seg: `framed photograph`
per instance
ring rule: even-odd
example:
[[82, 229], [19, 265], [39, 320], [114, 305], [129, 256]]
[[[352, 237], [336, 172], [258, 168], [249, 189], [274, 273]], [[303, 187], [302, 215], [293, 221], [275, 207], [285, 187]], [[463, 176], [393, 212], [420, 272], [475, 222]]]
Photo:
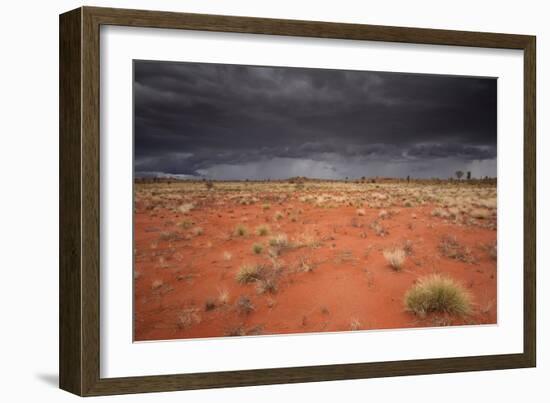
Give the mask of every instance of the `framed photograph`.
[[82, 396], [533, 367], [536, 363], [535, 226], [535, 36], [84, 7], [60, 15], [60, 388]]

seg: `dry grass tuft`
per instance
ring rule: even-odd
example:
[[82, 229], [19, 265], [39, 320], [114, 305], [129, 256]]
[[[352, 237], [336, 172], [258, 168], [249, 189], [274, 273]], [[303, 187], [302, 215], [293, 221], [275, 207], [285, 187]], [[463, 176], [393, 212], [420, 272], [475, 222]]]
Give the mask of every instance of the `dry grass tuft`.
[[474, 209], [470, 212], [470, 216], [474, 218], [481, 219], [487, 219], [491, 217], [492, 215], [491, 211], [487, 209]]
[[270, 230], [269, 226], [265, 225], [261, 225], [257, 227], [256, 230], [257, 235], [261, 236], [265, 236], [269, 235], [270, 231]]
[[394, 248], [392, 249], [388, 249], [383, 251], [383, 255], [391, 267], [396, 271], [401, 271], [406, 258], [406, 253], [404, 249], [400, 248]]
[[195, 206], [191, 203], [185, 203], [181, 205], [180, 205], [178, 209], [182, 214], [186, 214], [191, 211], [194, 207]]
[[274, 275], [261, 279], [257, 282], [257, 292], [260, 294], [269, 293], [273, 294], [277, 292], [278, 288], [278, 284], [277, 277]]
[[203, 234], [204, 232], [203, 228], [201, 227], [196, 227], [194, 228], [193, 228], [192, 232], [195, 236], [199, 236]]
[[248, 233], [248, 228], [245, 226], [241, 224], [237, 225], [234, 231], [234, 234], [237, 236], [246, 236]]
[[321, 245], [321, 241], [314, 235], [308, 232], [306, 233], [302, 233], [297, 236], [292, 246], [296, 247], [319, 248]]
[[238, 325], [240, 326], [234, 326], [227, 329], [226, 330], [224, 333], [225, 336], [234, 337], [243, 336], [247, 335], [245, 330], [242, 326]]
[[389, 234], [388, 233], [388, 232], [385, 227], [384, 227], [377, 221], [375, 221], [370, 224], [370, 228], [374, 231], [377, 236], [383, 237]]
[[245, 265], [241, 266], [236, 275], [235, 278], [238, 283], [243, 284], [250, 283], [258, 280], [262, 278], [262, 273], [265, 268], [261, 265], [255, 264], [257, 265]]
[[438, 207], [433, 210], [432, 209], [431, 215], [435, 217], [445, 218], [449, 218], [450, 217], [450, 213], [446, 210]]
[[281, 249], [283, 249], [289, 246], [288, 236], [287, 235], [283, 233], [279, 233], [269, 239], [269, 245], [276, 248]]
[[192, 227], [194, 224], [194, 222], [190, 220], [183, 220], [177, 225], [184, 229], [188, 229]]
[[352, 318], [350, 322], [350, 330], [355, 331], [360, 329], [361, 327], [361, 323], [358, 319], [354, 318]]
[[180, 311], [177, 315], [177, 327], [180, 329], [184, 329], [201, 322], [201, 317], [199, 313], [198, 314], [199, 308], [187, 308]]
[[439, 245], [439, 249], [442, 255], [452, 259], [469, 263], [473, 263], [475, 260], [468, 248], [462, 245], [457, 241], [456, 237], [447, 235], [442, 237]]
[[300, 256], [299, 259], [297, 266], [297, 271], [300, 272], [311, 272], [315, 269], [315, 264], [311, 263], [308, 258], [304, 256]]
[[177, 232], [162, 232], [159, 237], [160, 240], [163, 241], [168, 241], [166, 242], [180, 240], [181, 238], [180, 234]]
[[365, 209], [359, 208], [361, 209], [357, 209], [356, 212], [358, 216], [364, 216], [366, 213]]
[[406, 240], [403, 245], [403, 248], [407, 256], [409, 256], [413, 254], [413, 250], [414, 250], [413, 246], [413, 242], [410, 240]]
[[236, 307], [239, 313], [247, 315], [251, 313], [255, 308], [250, 299], [248, 296], [240, 296], [236, 303]]
[[408, 290], [405, 296], [405, 305], [407, 310], [423, 317], [427, 314], [432, 312], [452, 314], [453, 315], [466, 315], [470, 313], [472, 309], [472, 305], [471, 296], [466, 289], [450, 278], [435, 274], [420, 279], [412, 288]]
[[216, 300], [213, 298], [207, 298], [205, 302], [205, 311], [210, 311], [215, 309], [216, 307]]
[[222, 305], [227, 305], [229, 302], [230, 295], [228, 290], [224, 288], [225, 289], [222, 289], [218, 290], [218, 295], [217, 299], [219, 304]]
[[252, 249], [255, 254], [261, 254], [263, 250], [264, 247], [263, 246], [261, 243], [257, 243], [253, 245]]
[[157, 279], [158, 280], [154, 280], [151, 285], [151, 289], [156, 290], [160, 289], [164, 284], [163, 280]]

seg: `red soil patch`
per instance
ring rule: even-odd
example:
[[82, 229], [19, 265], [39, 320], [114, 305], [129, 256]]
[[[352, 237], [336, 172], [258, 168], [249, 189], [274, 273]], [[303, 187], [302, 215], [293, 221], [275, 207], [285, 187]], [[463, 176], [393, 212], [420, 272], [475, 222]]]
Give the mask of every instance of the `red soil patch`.
[[[310, 204], [293, 201], [273, 205], [265, 211], [260, 204], [224, 207], [206, 203], [184, 215], [161, 208], [154, 213], [138, 207], [135, 214], [135, 247], [134, 311], [135, 341], [226, 336], [230, 335], [295, 333], [421, 327], [425, 326], [496, 323], [496, 261], [488, 249], [496, 242], [496, 230], [480, 226], [459, 224], [430, 215], [435, 206], [400, 208], [398, 213], [386, 219], [379, 220], [379, 209], [365, 208], [365, 215], [359, 217], [354, 207], [321, 208]], [[448, 275], [460, 283], [472, 294], [474, 305], [473, 314], [463, 318], [432, 314], [422, 319], [404, 309], [404, 295], [419, 277], [436, 272]], [[234, 278], [242, 264], [262, 263], [271, 264], [268, 257], [269, 237], [256, 235], [256, 226], [269, 224], [272, 234], [285, 233], [292, 243], [304, 233], [316, 240], [319, 245], [290, 248], [280, 254], [281, 271], [276, 292], [259, 294], [255, 283], [240, 285]], [[472, 261], [462, 261], [442, 256], [439, 246], [442, 238], [451, 233], [461, 245], [469, 249]], [[404, 245], [408, 240], [413, 247], [400, 273], [392, 270], [383, 256], [383, 249]], [[248, 314], [239, 312], [235, 302], [242, 296], [247, 296], [255, 309]], [[376, 219], [389, 232], [383, 236], [377, 235], [370, 225]], [[244, 224], [249, 229], [246, 236], [234, 236], [235, 226]], [[265, 249], [258, 255], [251, 250], [254, 243], [262, 243]], [[301, 270], [300, 261], [306, 262], [313, 270], [306, 272]], [[222, 304], [218, 295], [224, 291], [228, 292], [228, 300]], [[276, 211], [283, 212], [284, 217], [278, 221], [273, 218]], [[188, 229], [178, 224], [185, 220], [193, 223]], [[230, 260], [224, 259], [224, 251], [232, 255]]]

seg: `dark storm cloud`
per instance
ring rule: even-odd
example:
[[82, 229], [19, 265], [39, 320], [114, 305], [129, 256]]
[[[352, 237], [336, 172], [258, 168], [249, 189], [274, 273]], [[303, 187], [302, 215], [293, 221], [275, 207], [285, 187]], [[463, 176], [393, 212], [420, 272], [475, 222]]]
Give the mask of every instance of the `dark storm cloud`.
[[496, 79], [314, 69], [280, 68], [209, 64], [136, 61], [134, 65], [135, 137], [135, 169], [137, 173], [151, 173], [228, 178], [285, 177], [295, 175], [331, 177], [388, 175], [403, 176], [413, 171], [418, 176], [447, 176], [457, 169], [472, 169], [474, 174], [496, 176]]

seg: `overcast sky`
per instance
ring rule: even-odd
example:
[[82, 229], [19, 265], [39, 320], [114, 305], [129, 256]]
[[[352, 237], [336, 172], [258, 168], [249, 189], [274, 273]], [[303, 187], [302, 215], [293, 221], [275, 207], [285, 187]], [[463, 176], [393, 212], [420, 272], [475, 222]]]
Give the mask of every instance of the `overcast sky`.
[[357, 71], [146, 61], [134, 61], [135, 138], [135, 176], [171, 176], [219, 179], [279, 179], [297, 176], [335, 179], [377, 176], [430, 178], [435, 177], [448, 178], [457, 170], [471, 171], [473, 177], [496, 176], [496, 115], [497, 91], [496, 79]]

